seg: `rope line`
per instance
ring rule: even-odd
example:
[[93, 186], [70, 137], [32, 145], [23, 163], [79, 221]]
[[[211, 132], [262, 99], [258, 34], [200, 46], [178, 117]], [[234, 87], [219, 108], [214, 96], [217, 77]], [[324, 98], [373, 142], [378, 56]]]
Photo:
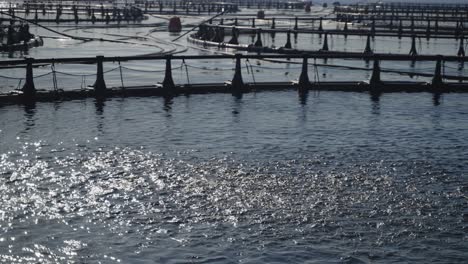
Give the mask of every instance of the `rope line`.
[[54, 91], [58, 91], [57, 79], [55, 69], [55, 65], [53, 62], [51, 65], [51, 68], [53, 76], [53, 83]]
[[[185, 59], [182, 60], [182, 65], [186, 66], [185, 67], [186, 76], [187, 80], [187, 84], [190, 85], [190, 81], [189, 76], [188, 67], [185, 61]], [[182, 69], [182, 66], [181, 67]]]
[[0, 78], [8, 79], [15, 80], [22, 80], [23, 78], [14, 77], [4, 76], [5, 75], [0, 75]]
[[122, 89], [125, 89], [123, 78], [122, 68], [121, 63], [122, 62], [118, 61], [120, 74], [120, 78], [122, 87]]
[[[126, 69], [132, 71], [141, 72], [156, 73], [161, 72], [165, 72], [165, 69], [159, 70], [143, 70], [130, 68], [125, 66], [120, 66], [124, 69]], [[170, 69], [175, 70], [179, 69], [183, 66], [178, 66], [180, 67], [173, 67]]]
[[17, 84], [17, 89], [15, 90], [21, 90], [21, 84], [23, 79], [19, 79], [18, 86]]

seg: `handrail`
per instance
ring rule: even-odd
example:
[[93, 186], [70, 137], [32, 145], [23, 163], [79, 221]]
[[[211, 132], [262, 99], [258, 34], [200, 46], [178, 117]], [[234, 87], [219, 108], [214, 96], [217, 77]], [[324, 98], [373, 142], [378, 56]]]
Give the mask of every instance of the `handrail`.
[[[158, 55], [132, 56], [121, 56], [103, 57], [102, 62], [142, 61], [153, 60], [164, 60], [168, 59], [177, 60], [194, 60], [217, 59], [233, 59], [237, 56], [247, 59], [297, 59], [302, 58], [305, 56], [312, 59], [347, 59], [370, 60], [393, 61], [435, 61], [439, 60], [446, 61], [451, 61], [464, 62], [468, 61], [468, 57], [437, 55], [411, 55], [403, 54], [375, 53], [371, 54], [347, 52], [329, 52], [318, 51], [314, 52], [309, 52], [301, 54], [241, 54], [229, 55], [225, 54], [221, 55]], [[28, 59], [32, 60], [33, 64], [64, 63], [92, 64], [97, 62], [97, 57], [71, 57], [67, 58], [51, 58], [41, 59], [27, 58], [19, 60], [12, 60], [0, 61], [0, 66], [4, 66], [23, 65], [27, 64]]]

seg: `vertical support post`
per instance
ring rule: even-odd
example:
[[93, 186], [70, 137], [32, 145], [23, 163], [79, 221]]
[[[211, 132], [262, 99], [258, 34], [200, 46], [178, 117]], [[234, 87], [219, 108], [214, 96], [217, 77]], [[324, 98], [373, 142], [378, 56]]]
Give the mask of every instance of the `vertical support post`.
[[401, 39], [403, 31], [403, 27], [402, 20], [400, 20], [398, 31], [398, 37]]
[[373, 53], [372, 48], [371, 50], [370, 40], [371, 36], [369, 34], [367, 37], [366, 46], [364, 52], [364, 54], [369, 54]]
[[296, 15], [295, 20], [294, 30], [298, 30], [298, 18]]
[[261, 29], [258, 29], [257, 32], [257, 39], [255, 43], [254, 44], [255, 47], [263, 47], [263, 45], [261, 37]]
[[26, 78], [24, 86], [22, 88], [23, 94], [28, 97], [32, 97], [35, 95], [36, 91], [34, 83], [33, 68], [33, 63], [34, 59], [32, 58], [27, 58], [25, 59], [26, 63]]
[[256, 27], [255, 22], [255, 18], [252, 18], [252, 28], [255, 28]]
[[97, 75], [96, 80], [93, 86], [95, 91], [95, 92], [100, 93], [105, 92], [106, 88], [106, 84], [104, 78], [103, 66], [103, 62], [104, 56], [96, 56], [97, 66]]
[[276, 27], [275, 23], [275, 19], [273, 16], [272, 20], [271, 29], [275, 29], [275, 25]]
[[372, 86], [377, 86], [381, 84], [382, 83], [381, 78], [381, 72], [379, 59], [376, 56], [374, 59], [373, 69], [371, 77], [369, 83]]
[[242, 78], [241, 67], [241, 59], [242, 55], [240, 54], [235, 54], [235, 60], [236, 58], [235, 66], [235, 70], [233, 78], [231, 83], [233, 92], [242, 92], [244, 88], [244, 83]]
[[442, 74], [441, 75], [442, 69], [442, 60], [441, 55], [437, 60], [435, 71], [432, 81], [432, 86], [438, 86], [443, 85]]
[[413, 56], [418, 55], [418, 53], [416, 47], [416, 37], [413, 33], [412, 38], [412, 40], [411, 49], [409, 53], [409, 55]]
[[320, 50], [323, 51], [329, 51], [328, 42], [328, 33], [325, 33], [325, 35], [322, 49]]
[[310, 85], [310, 83], [308, 75], [308, 56], [304, 54], [303, 59], [302, 68], [298, 83], [299, 87], [300, 88], [298, 89], [303, 91], [308, 89]]
[[426, 38], [428, 39], [430, 38], [431, 24], [430, 20], [428, 20], [426, 31]]
[[460, 39], [459, 49], [457, 55], [460, 57], [465, 57], [464, 42], [464, 36], [462, 35]]
[[415, 24], [414, 17], [411, 17], [411, 32], [414, 32]]
[[284, 47], [284, 48], [289, 49], [293, 48], [292, 47], [291, 42], [291, 35], [290, 37], [291, 32], [289, 30], [287, 33], [287, 41]]
[[238, 34], [237, 29], [238, 28], [234, 27], [232, 29], [232, 37], [230, 41], [229, 40], [229, 44], [237, 45], [239, 44], [238, 39]]
[[319, 29], [317, 30], [322, 31], [323, 31], [323, 19], [321, 16], [319, 19], [320, 23], [319, 21]]
[[166, 56], [166, 63], [164, 81], [163, 79], [162, 85], [163, 89], [169, 90], [169, 91], [175, 88], [175, 85], [172, 77], [172, 73], [171, 60], [172, 56], [171, 55], [167, 55], [169, 56]]

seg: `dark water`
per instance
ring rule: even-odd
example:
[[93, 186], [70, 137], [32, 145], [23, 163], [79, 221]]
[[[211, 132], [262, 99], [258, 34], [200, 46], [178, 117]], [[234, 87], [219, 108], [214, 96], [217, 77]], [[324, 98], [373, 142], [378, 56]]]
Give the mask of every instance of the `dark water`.
[[468, 257], [467, 214], [468, 172], [468, 94], [445, 94], [436, 101], [431, 94], [385, 94], [376, 102], [366, 93], [314, 92], [301, 101], [294, 91], [248, 94], [239, 99], [228, 95], [201, 95], [165, 100], [161, 98], [127, 98], [97, 102], [93, 100], [1, 106], [0, 114], [0, 262], [11, 263], [294, 263], [464, 263]]

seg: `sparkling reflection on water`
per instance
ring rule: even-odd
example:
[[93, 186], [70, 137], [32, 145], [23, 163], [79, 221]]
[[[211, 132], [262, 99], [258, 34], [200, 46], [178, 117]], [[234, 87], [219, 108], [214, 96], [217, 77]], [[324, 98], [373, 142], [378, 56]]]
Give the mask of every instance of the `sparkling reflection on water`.
[[47, 263], [97, 263], [192, 263], [312, 263], [463, 262], [467, 256], [467, 185], [468, 127], [465, 121], [467, 96], [460, 94], [445, 94], [435, 102], [431, 94], [385, 94], [377, 100], [364, 93], [312, 93], [301, 99], [294, 91], [248, 94], [240, 98], [224, 95], [177, 97], [170, 100], [159, 98], [126, 98], [98, 102], [91, 100], [0, 107], [0, 262]]

